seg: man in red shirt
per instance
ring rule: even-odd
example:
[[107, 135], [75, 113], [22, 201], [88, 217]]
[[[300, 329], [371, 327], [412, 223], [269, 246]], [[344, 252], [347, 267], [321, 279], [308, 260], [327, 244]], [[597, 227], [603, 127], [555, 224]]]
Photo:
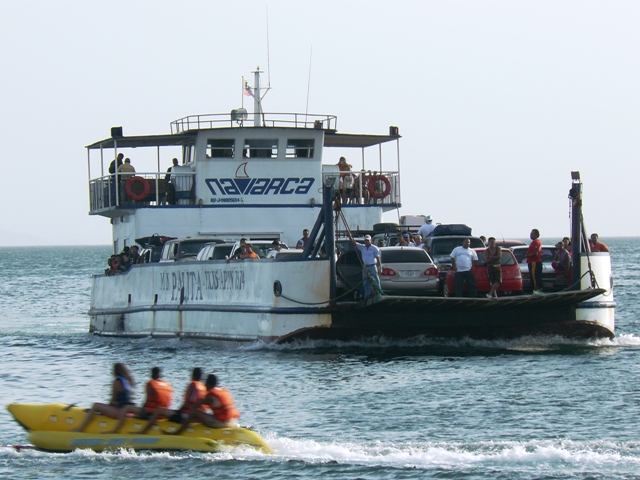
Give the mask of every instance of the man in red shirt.
[[599, 242], [599, 237], [597, 233], [593, 233], [590, 238], [590, 247], [592, 252], [610, 252], [609, 248], [603, 243]]
[[542, 245], [539, 239], [540, 235], [538, 229], [533, 229], [530, 234], [530, 237], [532, 241], [525, 255], [533, 287], [533, 294], [541, 294], [542, 276]]

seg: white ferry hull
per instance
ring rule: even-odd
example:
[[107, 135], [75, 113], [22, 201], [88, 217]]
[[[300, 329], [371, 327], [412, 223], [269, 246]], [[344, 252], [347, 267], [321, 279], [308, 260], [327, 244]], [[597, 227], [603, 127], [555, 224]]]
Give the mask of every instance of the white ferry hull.
[[[240, 262], [181, 262], [137, 265], [125, 274], [113, 276], [94, 276], [90, 315], [91, 319], [90, 330], [96, 333], [121, 336], [174, 336], [207, 340], [240, 342], [271, 341], [300, 329], [330, 327], [332, 316], [326, 307], [329, 297], [329, 261], [284, 262], [261, 260]], [[275, 296], [274, 282], [280, 282], [283, 296]]]

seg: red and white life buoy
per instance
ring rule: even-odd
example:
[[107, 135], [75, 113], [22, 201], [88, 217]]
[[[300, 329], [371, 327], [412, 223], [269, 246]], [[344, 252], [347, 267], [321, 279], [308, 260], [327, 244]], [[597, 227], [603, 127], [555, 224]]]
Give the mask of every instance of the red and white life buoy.
[[127, 196], [133, 200], [138, 201], [144, 200], [149, 193], [150, 189], [149, 183], [143, 177], [137, 176], [133, 176], [126, 181], [125, 188], [125, 192]]
[[374, 175], [369, 178], [367, 184], [367, 188], [371, 197], [379, 199], [385, 198], [390, 194], [391, 190], [391, 184], [389, 180], [386, 176], [382, 175]]

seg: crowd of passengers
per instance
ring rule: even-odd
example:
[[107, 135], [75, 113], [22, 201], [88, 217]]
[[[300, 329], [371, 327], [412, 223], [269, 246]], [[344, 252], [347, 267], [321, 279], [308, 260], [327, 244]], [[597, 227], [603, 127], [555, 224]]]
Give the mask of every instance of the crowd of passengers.
[[[107, 262], [109, 267], [105, 269], [105, 275], [110, 276], [127, 272], [134, 264], [145, 263], [145, 258], [139, 254], [140, 249], [136, 244], [130, 247], [126, 245], [121, 253], [110, 256]], [[235, 260], [259, 260], [260, 256], [253, 250], [253, 245], [245, 238], [240, 238], [240, 246], [233, 255], [226, 259], [227, 263]], [[296, 243], [296, 249], [303, 249], [309, 240], [309, 230], [304, 228], [302, 236]], [[280, 251], [283, 245], [277, 240], [273, 240], [270, 251]], [[324, 256], [324, 249], [319, 254]]]
[[107, 262], [108, 266], [105, 270], [105, 275], [109, 276], [128, 271], [132, 265], [139, 263], [143, 263], [143, 259], [139, 253], [139, 248], [136, 244], [130, 247], [126, 245], [121, 253], [110, 256]]

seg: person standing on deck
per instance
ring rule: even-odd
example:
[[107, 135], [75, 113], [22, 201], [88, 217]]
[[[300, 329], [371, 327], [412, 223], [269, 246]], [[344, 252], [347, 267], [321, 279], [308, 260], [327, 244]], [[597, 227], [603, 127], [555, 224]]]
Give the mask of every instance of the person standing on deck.
[[421, 238], [425, 238], [430, 235], [435, 228], [435, 225], [433, 225], [431, 215], [427, 215], [425, 218], [425, 224], [420, 227], [417, 233], [423, 237]]
[[500, 247], [496, 245], [496, 240], [493, 236], [488, 238], [489, 245], [484, 254], [487, 267], [488, 278], [491, 286], [489, 293], [485, 296], [489, 298], [493, 298], [497, 297], [497, 290], [502, 282], [502, 274], [501, 265], [502, 251]]
[[599, 241], [599, 237], [597, 233], [593, 233], [590, 238], [590, 247], [592, 252], [610, 252], [609, 247]]
[[[380, 250], [374, 245], [371, 242], [372, 237], [369, 235], [365, 235], [364, 240], [364, 244], [359, 243], [355, 243], [357, 249], [360, 251], [364, 265], [363, 272], [364, 297], [374, 296], [380, 287], [380, 282], [378, 274], [378, 270], [381, 269], [381, 263]], [[375, 285], [374, 285], [370, 282], [375, 282]]]
[[477, 290], [475, 278], [472, 269], [477, 265], [478, 259], [476, 252], [470, 248], [470, 238], [464, 238], [462, 246], [454, 248], [450, 256], [453, 264], [451, 268], [454, 272], [455, 286], [455, 297], [463, 297], [463, 287], [465, 281], [467, 283], [468, 291], [471, 298], [477, 297]]
[[540, 234], [538, 229], [533, 229], [530, 234], [530, 237], [532, 241], [527, 251], [524, 256], [526, 259], [533, 288], [533, 294], [541, 294], [542, 281], [542, 245], [539, 238]]

